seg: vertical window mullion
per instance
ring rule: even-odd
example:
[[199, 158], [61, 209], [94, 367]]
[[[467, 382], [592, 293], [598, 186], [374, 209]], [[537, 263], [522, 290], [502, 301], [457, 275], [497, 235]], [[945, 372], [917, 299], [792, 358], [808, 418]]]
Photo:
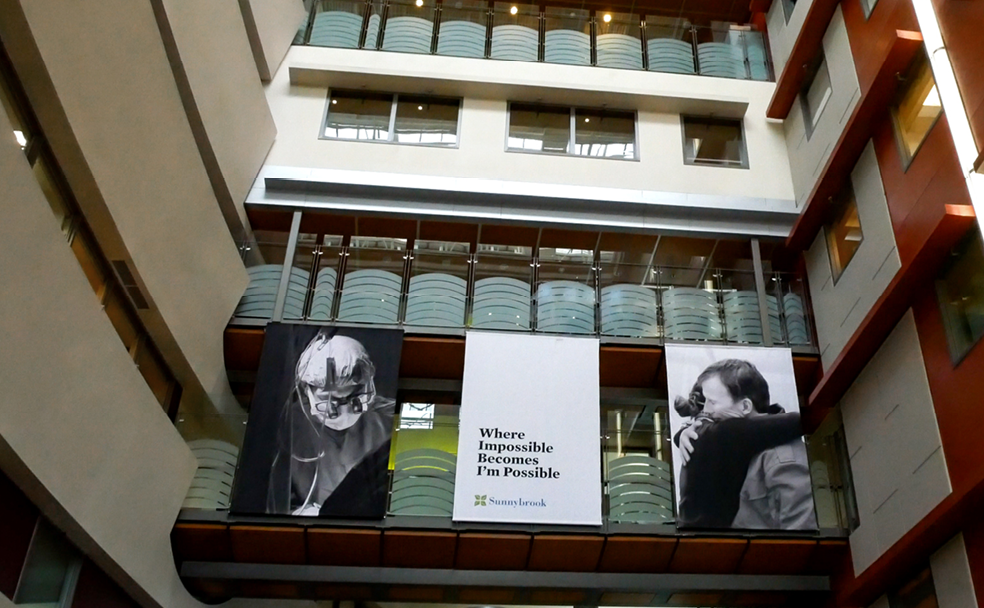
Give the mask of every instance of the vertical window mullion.
[[576, 118], [576, 110], [573, 106], [570, 110], [570, 131], [568, 145], [567, 150], [567, 154], [572, 155], [575, 153], [575, 140]]
[[397, 111], [399, 94], [394, 94], [391, 109], [389, 125], [388, 132], [388, 137], [387, 141], [391, 142], [395, 142], [395, 123]]

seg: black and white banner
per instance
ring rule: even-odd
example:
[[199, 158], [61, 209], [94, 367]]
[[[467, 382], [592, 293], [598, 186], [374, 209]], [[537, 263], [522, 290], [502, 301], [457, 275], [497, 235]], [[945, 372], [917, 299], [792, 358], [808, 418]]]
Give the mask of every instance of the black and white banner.
[[454, 520], [462, 521], [601, 525], [601, 509], [599, 385], [599, 340], [522, 334], [469, 332], [467, 335], [454, 500]]
[[665, 346], [677, 507], [677, 523], [680, 528], [812, 530], [817, 528], [806, 447], [802, 435], [792, 356], [790, 349], [669, 344]]
[[265, 341], [231, 505], [234, 513], [382, 519], [386, 510], [388, 485], [387, 468], [392, 434], [403, 333], [399, 330], [280, 324], [267, 325]]

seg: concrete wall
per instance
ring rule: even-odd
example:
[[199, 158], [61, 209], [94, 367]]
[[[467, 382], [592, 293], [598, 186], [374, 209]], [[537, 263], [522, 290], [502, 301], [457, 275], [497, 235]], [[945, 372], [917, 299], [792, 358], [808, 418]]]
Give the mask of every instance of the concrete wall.
[[[824, 36], [823, 47], [831, 83], [831, 95], [811, 135], [807, 137], [806, 122], [800, 95], [797, 99], [784, 122], [789, 159], [797, 207], [803, 207], [829, 157], [860, 97], [860, 89], [842, 12], [838, 6]], [[796, 11], [802, 10], [801, 3], [797, 3]]]
[[262, 80], [269, 82], [286, 54], [306, 13], [302, 0], [239, 0], [240, 5], [258, 71]]
[[[576, 186], [595, 186], [732, 196], [739, 207], [743, 196], [777, 199], [791, 208], [792, 192], [782, 126], [763, 118], [775, 84], [700, 77], [581, 67], [301, 47], [294, 46], [267, 90], [279, 135], [266, 161], [268, 165], [416, 174], [460, 178], [478, 178]], [[340, 78], [338, 72], [370, 74], [382, 91], [425, 93], [433, 90], [432, 79], [439, 78], [445, 86], [466, 88], [457, 150], [318, 139], [326, 104], [327, 87]], [[585, 93], [611, 91], [607, 106], [638, 111], [638, 162], [505, 152], [507, 101], [516, 100], [512, 92], [528, 85], [551, 89], [569, 104], [600, 105]], [[722, 105], [748, 107], [744, 112], [745, 137], [751, 166], [747, 169], [684, 166], [680, 111], [700, 113], [701, 109]], [[292, 66], [312, 71], [333, 69], [324, 86], [293, 86], [288, 70]], [[616, 106], [616, 93], [628, 100]], [[491, 83], [471, 85], [476, 77]], [[675, 110], [667, 110], [670, 97]]]
[[895, 241], [885, 194], [873, 145], [869, 141], [851, 175], [851, 182], [854, 190], [863, 236], [862, 242], [836, 283], [833, 279], [825, 233], [820, 231], [805, 257], [822, 362], [825, 368], [830, 366], [899, 269], [901, 264]]
[[[141, 317], [154, 336], [167, 335], [158, 344], [187, 389], [197, 386], [216, 403], [236, 408], [225, 374], [221, 334], [248, 281], [234, 242], [221, 213], [186, 115], [151, 4], [116, 0], [85, 1], [68, 12], [57, 0], [37, 0], [21, 5], [25, 26], [17, 32], [35, 46], [37, 65], [17, 68], [32, 96], [53, 147], [102, 246], [116, 249], [107, 254], [130, 259], [154, 314]], [[42, 79], [50, 85], [50, 91], [33, 85]], [[235, 100], [225, 100], [233, 111]]]
[[841, 405], [860, 517], [860, 526], [849, 536], [855, 574], [860, 574], [949, 494], [951, 489], [923, 358], [911, 309], [899, 323], [842, 399]]
[[774, 67], [777, 77], [782, 74], [797, 37], [804, 24], [806, 16], [814, 0], [797, 0], [788, 23], [786, 22], [782, 0], [774, 0], [767, 15], [767, 28]]
[[977, 608], [978, 606], [963, 534], [958, 534], [929, 558], [938, 600], [939, 608]]
[[187, 82], [191, 99], [184, 102], [195, 104], [191, 124], [197, 139], [212, 152], [202, 155], [206, 164], [214, 163], [210, 175], [221, 205], [235, 208], [241, 224], [246, 224], [243, 201], [276, 135], [276, 131], [256, 68], [242, 15], [237, 4], [221, 0], [161, 0]]

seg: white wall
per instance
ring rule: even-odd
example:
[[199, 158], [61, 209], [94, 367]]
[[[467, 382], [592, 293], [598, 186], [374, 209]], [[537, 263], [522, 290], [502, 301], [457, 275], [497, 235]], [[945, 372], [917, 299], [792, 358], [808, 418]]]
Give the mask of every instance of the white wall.
[[767, 15], [767, 28], [774, 67], [777, 77], [781, 75], [795, 42], [803, 26], [807, 14], [814, 0], [797, 0], [788, 23], [786, 23], [782, 0], [774, 0]]
[[256, 67], [261, 78], [268, 82], [282, 61], [294, 38], [305, 15], [305, 11], [302, 0], [239, 0], [256, 63]]
[[951, 489], [923, 358], [913, 315], [910, 309], [901, 320], [843, 397], [841, 406], [861, 524], [849, 537], [855, 573], [859, 575], [948, 495]]
[[[823, 38], [823, 48], [831, 83], [831, 94], [811, 135], [807, 136], [805, 118], [800, 95], [795, 101], [784, 123], [789, 160], [797, 206], [802, 207], [809, 196], [860, 98], [860, 91], [853, 57], [841, 8], [838, 6]], [[796, 12], [804, 8], [797, 2]], [[774, 6], [780, 4], [782, 0], [776, 0]]]
[[851, 175], [863, 237], [861, 244], [836, 283], [833, 279], [825, 234], [822, 229], [805, 255], [809, 283], [823, 367], [829, 368], [899, 269], [900, 262], [877, 160], [872, 143], [869, 141]]
[[938, 601], [939, 608], [977, 608], [978, 606], [963, 536], [961, 532], [930, 557], [930, 564]]
[[[775, 84], [597, 68], [411, 55], [294, 46], [267, 90], [279, 135], [266, 161], [267, 165], [429, 175], [446, 177], [495, 179], [544, 184], [605, 187], [730, 196], [741, 206], [740, 196], [774, 199], [792, 208], [792, 190], [782, 126], [763, 118]], [[372, 87], [401, 87], [398, 92], [431, 92], [439, 79], [442, 92], [449, 89], [466, 90], [457, 150], [318, 139], [326, 103], [327, 85], [337, 81], [353, 87], [355, 72]], [[507, 100], [516, 100], [529, 85], [528, 102], [555, 93], [568, 103], [590, 105], [605, 97], [610, 107], [638, 110], [638, 162], [505, 152]], [[750, 169], [686, 166], [683, 162], [680, 111], [688, 109], [694, 113], [723, 108], [742, 108]], [[308, 75], [323, 69], [325, 86], [292, 86], [289, 69], [292, 65]]]

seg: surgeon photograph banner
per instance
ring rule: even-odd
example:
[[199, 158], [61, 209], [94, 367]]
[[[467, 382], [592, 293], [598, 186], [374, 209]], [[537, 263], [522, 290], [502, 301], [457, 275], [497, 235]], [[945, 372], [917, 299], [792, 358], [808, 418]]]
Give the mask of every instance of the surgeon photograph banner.
[[386, 514], [388, 469], [403, 332], [398, 330], [285, 324], [268, 324], [230, 509], [232, 513], [289, 515], [313, 517], [380, 519]]
[[601, 525], [601, 513], [599, 367], [599, 340], [591, 338], [577, 338], [498, 333], [467, 332], [461, 404], [453, 515], [455, 521]]
[[678, 528], [806, 530], [817, 530], [807, 451], [802, 432], [792, 356], [790, 349], [666, 344], [665, 349], [674, 471], [676, 482], [677, 520]]

